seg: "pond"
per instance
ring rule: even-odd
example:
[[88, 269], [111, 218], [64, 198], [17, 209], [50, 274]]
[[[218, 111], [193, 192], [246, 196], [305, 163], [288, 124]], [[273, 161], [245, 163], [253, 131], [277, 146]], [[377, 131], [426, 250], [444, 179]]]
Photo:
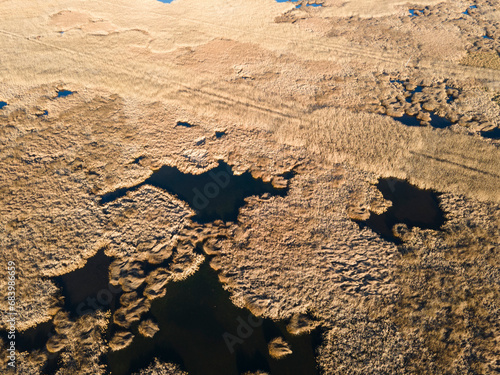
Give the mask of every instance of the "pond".
[[478, 7], [475, 5], [471, 5], [470, 7], [463, 12], [462, 13], [462, 14], [469, 15], [470, 15], [469, 13], [469, 9], [475, 9]]
[[4, 107], [8, 105], [8, 103], [3, 101], [0, 101], [0, 110], [4, 108]]
[[[16, 350], [18, 353], [28, 351], [28, 352], [39, 351], [47, 356], [47, 360], [41, 370], [41, 374], [46, 375], [54, 375], [57, 371], [59, 367], [58, 361], [59, 359], [59, 354], [49, 353], [46, 349], [46, 344], [49, 338], [55, 333], [54, 326], [52, 321], [48, 321], [37, 325], [24, 331], [16, 333]], [[5, 342], [7, 342], [7, 332], [2, 331], [0, 335]]]
[[117, 297], [121, 290], [117, 287], [113, 286], [109, 284], [109, 265], [111, 264], [112, 258], [105, 256], [104, 249], [100, 249], [96, 255], [88, 259], [84, 267], [55, 278], [53, 279], [62, 289], [62, 293], [65, 300], [65, 310], [69, 311], [74, 318], [98, 310], [104, 310], [113, 309], [117, 303]]
[[495, 139], [500, 139], [500, 128], [496, 127], [498, 128], [492, 129], [494, 130], [480, 132], [480, 135], [486, 138]]
[[396, 120], [408, 126], [421, 126], [420, 120], [419, 120], [414, 116], [410, 116], [406, 114], [402, 115], [404, 116], [396, 117], [392, 117]]
[[74, 92], [67, 90], [61, 90], [57, 92], [57, 98], [64, 97], [66, 97], [73, 94]]
[[400, 239], [394, 235], [392, 229], [395, 224], [402, 223], [406, 224], [408, 228], [417, 227], [424, 229], [431, 229], [438, 230], [445, 222], [444, 214], [439, 205], [439, 194], [431, 190], [420, 189], [404, 180], [392, 178], [379, 179], [377, 187], [382, 193], [384, 198], [392, 202], [392, 206], [387, 209], [387, 211], [379, 215], [372, 213], [367, 220], [358, 222], [361, 227], [367, 226], [377, 233], [383, 238], [397, 244], [401, 243]]
[[[442, 129], [446, 128], [452, 125], [453, 123], [447, 119], [443, 117], [438, 116], [431, 112], [427, 112], [430, 114], [430, 119], [429, 123], [431, 127]], [[416, 116], [412, 116], [405, 114], [403, 116], [397, 117], [393, 117], [393, 119], [402, 123], [408, 126], [421, 126], [421, 121], [416, 118]]]
[[[191, 375], [237, 375], [249, 371], [266, 371], [273, 375], [316, 375], [315, 349], [320, 342], [321, 334], [319, 329], [310, 334], [294, 336], [287, 332], [285, 323], [255, 317], [248, 310], [238, 308], [231, 302], [229, 292], [223, 289], [215, 273], [205, 261], [196, 273], [183, 281], [168, 284], [166, 296], [153, 301], [151, 309], [148, 317], [157, 323], [160, 329], [153, 338], [145, 338], [138, 333], [137, 327], [132, 328], [135, 337], [131, 345], [121, 350], [108, 353], [108, 367], [112, 375], [126, 375], [145, 367], [156, 357], [166, 362], [177, 363]], [[282, 337], [290, 346], [292, 354], [278, 360], [269, 355], [268, 344], [275, 337]]]
[[282, 196], [286, 195], [288, 188], [274, 188], [272, 183], [253, 178], [250, 172], [246, 172], [238, 176], [234, 174], [231, 167], [224, 162], [220, 161], [219, 166], [207, 172], [197, 175], [181, 173], [176, 167], [163, 166], [143, 182], [133, 187], [120, 189], [101, 196], [101, 203], [105, 204], [125, 195], [129, 191], [134, 191], [144, 185], [151, 185], [162, 189], [177, 196], [188, 203], [197, 213], [191, 220], [201, 223], [207, 223], [219, 219], [225, 221], [236, 221], [240, 209], [245, 203], [245, 198], [254, 195], [268, 194]]

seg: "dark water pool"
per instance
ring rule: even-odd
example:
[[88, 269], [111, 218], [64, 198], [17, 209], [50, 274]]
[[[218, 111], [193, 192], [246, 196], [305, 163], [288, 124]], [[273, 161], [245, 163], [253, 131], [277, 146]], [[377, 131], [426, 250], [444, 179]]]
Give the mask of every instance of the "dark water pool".
[[385, 199], [392, 201], [393, 205], [385, 212], [381, 215], [371, 214], [368, 220], [359, 222], [362, 227], [367, 226], [387, 240], [400, 244], [401, 240], [393, 234], [392, 229], [395, 224], [402, 223], [406, 224], [410, 228], [415, 227], [419, 227], [423, 229], [433, 229], [438, 230], [445, 222], [444, 214], [439, 205], [439, 194], [431, 190], [420, 189], [403, 180], [392, 178], [381, 179], [377, 185]]
[[193, 127], [193, 125], [187, 122], [183, 121], [178, 121], [176, 124], [176, 126], [186, 127], [189, 128]]
[[266, 194], [283, 196], [287, 194], [288, 188], [278, 189], [273, 187], [271, 183], [264, 182], [260, 179], [254, 179], [248, 171], [238, 176], [234, 174], [230, 166], [224, 162], [220, 162], [218, 167], [199, 175], [186, 174], [181, 172], [176, 167], [163, 166], [145, 181], [133, 187], [120, 189], [102, 196], [101, 203], [105, 204], [125, 195], [129, 191], [133, 191], [144, 185], [151, 185], [162, 189], [177, 196], [188, 203], [196, 212], [193, 220], [200, 223], [207, 223], [219, 219], [225, 221], [236, 221], [240, 209], [245, 203], [244, 199], [249, 196]]
[[61, 90], [57, 92], [57, 96], [58, 98], [62, 97], [66, 97], [73, 94], [74, 92], [67, 90]]
[[435, 128], [439, 128], [441, 129], [446, 128], [452, 125], [452, 122], [447, 119], [443, 117], [441, 117], [431, 112], [430, 115], [431, 118], [430, 125]]
[[19, 333], [16, 341], [16, 345], [20, 352], [21, 351], [43, 350], [48, 339], [55, 331], [54, 330], [53, 321], [47, 321], [49, 322], [42, 323], [25, 331]]
[[112, 259], [106, 256], [102, 248], [96, 255], [88, 259], [84, 267], [53, 279], [62, 289], [62, 293], [65, 300], [65, 310], [69, 311], [74, 317], [76, 317], [99, 310], [103, 310], [114, 309], [118, 296], [121, 291], [116, 287], [109, 284], [109, 269]]
[[396, 117], [392, 117], [396, 120], [408, 126], [421, 126], [420, 121], [414, 116], [410, 116], [406, 114], [402, 115], [404, 116]]
[[480, 135], [486, 138], [495, 139], [500, 139], [500, 128], [496, 128], [490, 131], [480, 132]]
[[8, 105], [8, 103], [3, 101], [0, 101], [0, 110], [4, 108], [4, 107]]
[[[27, 330], [20, 332], [16, 332], [15, 343], [16, 341], [16, 352], [29, 352], [38, 351], [45, 354], [47, 356], [47, 360], [41, 369], [41, 375], [54, 375], [57, 371], [59, 367], [58, 360], [59, 362], [59, 354], [49, 353], [46, 349], [46, 344], [49, 338], [55, 333], [54, 326], [52, 321], [48, 321], [40, 324]], [[2, 331], [0, 335], [5, 342], [10, 342], [6, 339], [8, 338], [7, 333]]]
[[[437, 115], [431, 112], [429, 112], [431, 119], [429, 123], [431, 127], [442, 129], [446, 128], [452, 125], [452, 122], [445, 118]], [[392, 118], [408, 126], [421, 126], [421, 121], [416, 118], [416, 116], [412, 116], [405, 114], [403, 116], [397, 117]]]
[[[108, 353], [108, 367], [112, 375], [126, 375], [145, 367], [156, 357], [166, 361], [180, 364], [191, 375], [237, 375], [249, 371], [263, 370], [273, 375], [311, 375], [318, 374], [315, 359], [315, 349], [320, 342], [320, 332], [297, 336], [290, 335], [286, 330], [284, 322], [258, 319], [247, 310], [238, 308], [231, 303], [229, 293], [222, 288], [215, 271], [205, 262], [195, 274], [183, 281], [168, 284], [166, 296], [153, 301], [149, 317], [158, 323], [160, 329], [153, 338], [143, 338], [134, 327], [135, 338], [130, 346], [119, 351]], [[273, 338], [282, 336], [289, 343], [293, 353], [279, 360], [273, 359], [268, 352], [268, 344]]]
[[462, 13], [462, 14], [469, 15], [470, 15], [469, 13], [469, 9], [475, 9], [478, 7], [475, 5], [471, 5], [470, 7], [463, 12]]

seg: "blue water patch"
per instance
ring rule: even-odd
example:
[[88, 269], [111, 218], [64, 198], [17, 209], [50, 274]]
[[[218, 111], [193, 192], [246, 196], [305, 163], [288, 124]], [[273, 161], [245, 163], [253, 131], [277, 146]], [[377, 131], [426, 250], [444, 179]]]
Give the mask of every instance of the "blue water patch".
[[488, 36], [489, 35], [483, 35], [482, 38], [490, 40], [493, 40], [493, 38]]
[[169, 3], [167, 4], [172, 3], [173, 0], [158, 0], [159, 2], [164, 3]]
[[66, 97], [73, 94], [73, 92], [68, 90], [61, 90], [57, 92], [57, 96], [58, 98], [61, 97]]
[[417, 16], [416, 12], [418, 11], [415, 9], [409, 9], [410, 17], [414, 17]]
[[471, 5], [466, 11], [462, 12], [463, 14], [468, 15], [469, 15], [469, 9], [475, 9], [478, 7], [475, 5]]
[[0, 102], [0, 109], [3, 109], [6, 105], [7, 107], [7, 102], [1, 101]]
[[47, 116], [48, 114], [48, 110], [43, 110], [45, 111], [41, 114], [36, 114], [37, 117]]
[[323, 4], [312, 3], [310, 4], [306, 4], [306, 6], [319, 7], [323, 6], [321, 5]]
[[295, 7], [298, 9], [302, 7], [302, 4], [300, 4]]

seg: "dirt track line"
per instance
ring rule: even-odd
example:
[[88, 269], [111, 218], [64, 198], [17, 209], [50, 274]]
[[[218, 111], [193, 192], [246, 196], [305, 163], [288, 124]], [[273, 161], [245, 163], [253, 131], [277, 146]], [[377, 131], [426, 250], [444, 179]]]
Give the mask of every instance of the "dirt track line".
[[[27, 37], [0, 29], [0, 33], [34, 43], [42, 45], [49, 48], [53, 48], [66, 53], [92, 59], [98, 59], [107, 64], [113, 66], [116, 71], [143, 81], [148, 80], [154, 84], [169, 85], [175, 84], [187, 91], [197, 93], [209, 97], [214, 101], [222, 102], [228, 105], [240, 105], [265, 113], [271, 114], [276, 116], [283, 117], [290, 119], [297, 118], [297, 116], [292, 114], [280, 111], [258, 104], [246, 97], [247, 101], [237, 100], [218, 92], [211, 92], [206, 89], [192, 87], [177, 79], [170, 77], [166, 77], [164, 82], [159, 82], [157, 77], [154, 82], [146, 76], [136, 74], [134, 69], [130, 68], [126, 68], [113, 62], [113, 60], [106, 58], [101, 55], [97, 55], [75, 51], [71, 49], [57, 46], [39, 40], [27, 38]], [[175, 65], [171, 64], [173, 69], [175, 69]]]
[[483, 171], [479, 169], [455, 162], [448, 160], [425, 154], [413, 151], [408, 151], [412, 154], [416, 155], [430, 159], [445, 163], [450, 164], [469, 170], [479, 173], [483, 174], [488, 175], [495, 178], [500, 178], [500, 176], [491, 172]]

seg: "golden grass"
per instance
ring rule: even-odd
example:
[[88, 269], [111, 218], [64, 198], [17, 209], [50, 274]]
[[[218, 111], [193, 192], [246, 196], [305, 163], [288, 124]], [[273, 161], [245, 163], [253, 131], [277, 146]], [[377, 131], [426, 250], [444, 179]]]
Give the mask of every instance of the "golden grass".
[[491, 51], [486, 52], [471, 52], [466, 55], [460, 62], [461, 64], [474, 67], [493, 69], [500, 70], [500, 57], [497, 52]]

